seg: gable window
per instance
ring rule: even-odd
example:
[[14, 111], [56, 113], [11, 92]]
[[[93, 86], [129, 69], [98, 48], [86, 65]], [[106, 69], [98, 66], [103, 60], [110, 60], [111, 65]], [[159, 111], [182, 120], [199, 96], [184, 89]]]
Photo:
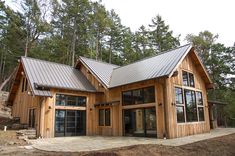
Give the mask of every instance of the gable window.
[[105, 108], [107, 109], [99, 109], [99, 126], [110, 126], [111, 125], [110, 114], [110, 108]]
[[22, 80], [21, 92], [24, 92], [25, 78], [24, 77]]
[[56, 97], [56, 105], [59, 106], [81, 106], [85, 107], [86, 105], [86, 97], [82, 96], [73, 96], [69, 95], [57, 94]]
[[154, 86], [150, 86], [152, 87], [148, 87], [134, 90], [124, 91], [122, 94], [122, 104], [125, 105], [143, 104], [147, 103], [151, 103], [155, 102], [155, 95]]
[[198, 110], [198, 117], [199, 121], [205, 121], [204, 116], [204, 110], [203, 101], [202, 92], [198, 92], [197, 90], [196, 94], [196, 98]]
[[183, 101], [183, 93], [182, 88], [176, 87], [175, 90], [175, 100], [176, 104], [177, 118], [177, 122], [180, 123], [185, 122], [185, 111], [184, 113], [185, 107]]
[[183, 84], [184, 86], [188, 86], [193, 87], [195, 86], [194, 79], [194, 75], [191, 73], [185, 71], [184, 70], [182, 74]]

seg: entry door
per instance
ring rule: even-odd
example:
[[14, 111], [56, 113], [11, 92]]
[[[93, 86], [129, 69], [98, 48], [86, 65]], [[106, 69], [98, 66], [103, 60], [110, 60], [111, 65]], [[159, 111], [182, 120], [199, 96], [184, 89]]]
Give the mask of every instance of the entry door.
[[29, 119], [28, 124], [29, 128], [35, 128], [35, 109], [29, 109]]
[[124, 134], [127, 136], [131, 136], [156, 137], [157, 133], [156, 126], [156, 112], [155, 107], [153, 108], [146, 108], [132, 109], [124, 110], [124, 120], [123, 118], [124, 124]]
[[86, 133], [86, 113], [85, 111], [67, 110], [56, 110], [55, 115], [55, 136], [72, 136], [85, 135]]

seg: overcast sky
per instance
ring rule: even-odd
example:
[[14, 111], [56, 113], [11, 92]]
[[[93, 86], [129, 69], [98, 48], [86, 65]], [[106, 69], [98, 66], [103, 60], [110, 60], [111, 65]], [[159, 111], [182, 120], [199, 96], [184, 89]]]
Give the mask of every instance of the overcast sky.
[[[108, 10], [114, 9], [116, 13], [120, 16], [123, 25], [130, 27], [132, 31], [136, 31], [142, 25], [149, 26], [147, 25], [151, 23], [151, 19], [157, 15], [161, 15], [163, 19], [170, 27], [173, 31], [175, 35], [181, 34], [181, 44], [187, 43], [183, 40], [188, 33], [197, 34], [201, 31], [208, 30], [215, 34], [219, 34], [219, 38], [217, 41], [226, 45], [227, 46], [232, 46], [235, 41], [235, 0], [170, 0], [102, 0], [102, 2]], [[21, 0], [4, 0], [13, 7], [17, 6], [10, 1], [18, 2]]]
[[151, 23], [151, 19], [157, 15], [161, 15], [163, 19], [169, 25], [171, 30], [173, 30], [174, 34], [181, 34], [181, 43], [184, 44], [185, 35], [190, 33], [197, 34], [201, 31], [208, 30], [215, 34], [219, 34], [218, 42], [220, 42], [228, 46], [232, 46], [235, 41], [235, 0], [171, 0], [101, 0], [108, 10], [113, 9], [120, 17], [122, 21], [122, 24], [131, 28], [131, 30], [136, 31], [142, 25], [146, 26]]

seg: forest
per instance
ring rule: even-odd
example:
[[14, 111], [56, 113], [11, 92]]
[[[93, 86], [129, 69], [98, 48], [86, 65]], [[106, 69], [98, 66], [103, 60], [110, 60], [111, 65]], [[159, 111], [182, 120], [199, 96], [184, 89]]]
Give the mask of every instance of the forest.
[[[123, 25], [119, 16], [114, 10], [107, 10], [101, 1], [77, 0], [21, 0], [18, 10], [15, 10], [5, 4], [4, 0], [0, 0], [0, 81], [1, 86], [14, 73], [21, 55], [65, 64], [73, 66], [79, 56], [83, 56], [119, 65], [125, 65], [144, 58], [155, 55], [161, 52], [180, 46], [180, 35], [174, 35], [173, 31], [160, 15], [153, 17], [148, 26], [141, 25], [138, 30], [134, 32], [127, 26]], [[219, 34], [215, 34], [207, 30], [203, 30], [197, 34], [188, 34], [184, 40], [193, 44], [197, 52], [215, 84], [215, 89], [209, 90], [208, 95], [209, 99], [223, 101], [227, 103], [225, 116], [229, 119], [229, 124], [235, 126], [235, 44], [228, 47], [222, 43], [218, 43]], [[8, 91], [11, 85], [7, 85], [3, 89]]]

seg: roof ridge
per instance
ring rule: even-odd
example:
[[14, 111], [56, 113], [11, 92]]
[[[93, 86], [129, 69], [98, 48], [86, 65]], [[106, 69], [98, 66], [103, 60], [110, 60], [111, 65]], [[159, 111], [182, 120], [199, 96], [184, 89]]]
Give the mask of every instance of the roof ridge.
[[36, 58], [31, 57], [21, 56], [21, 58], [35, 60], [45, 62], [53, 64], [61, 65], [66, 66], [71, 68], [75, 68], [72, 66], [60, 63], [49, 61]]
[[120, 67], [119, 65], [113, 64], [106, 62], [98, 60], [92, 59], [93, 58], [88, 58], [83, 56], [79, 56], [79, 58], [83, 58], [91, 60], [97, 62], [109, 65]]
[[113, 69], [114, 70], [127, 66], [133, 64], [146, 60], [160, 55], [167, 53], [174, 50], [179, 49], [183, 47], [185, 47], [193, 44], [189, 43], [178, 47], [175, 47], [175, 48], [160, 52], [158, 54], [144, 58], [136, 61], [132, 63], [121, 66], [118, 67]]

